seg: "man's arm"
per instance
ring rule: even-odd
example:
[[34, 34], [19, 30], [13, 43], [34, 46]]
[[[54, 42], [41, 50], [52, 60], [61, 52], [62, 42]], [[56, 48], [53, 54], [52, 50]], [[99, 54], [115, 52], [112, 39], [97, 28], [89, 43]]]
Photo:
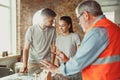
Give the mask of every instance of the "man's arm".
[[83, 69], [91, 64], [101, 53], [107, 46], [108, 44], [108, 35], [106, 29], [94, 28], [96, 29], [93, 29], [86, 34], [80, 46], [80, 47], [77, 51], [77, 52], [73, 58], [70, 58], [68, 62], [64, 63], [61, 64], [60, 68], [60, 72], [64, 75], [71, 75], [79, 72]]
[[54, 63], [55, 59], [56, 55], [56, 53], [55, 55], [56, 49], [55, 42], [52, 42], [51, 46], [50, 50], [51, 48], [51, 63], [55, 64]]
[[23, 52], [23, 67], [21, 71], [19, 72], [27, 72], [28, 59], [29, 53], [30, 43], [26, 43], [28, 44], [25, 44]]

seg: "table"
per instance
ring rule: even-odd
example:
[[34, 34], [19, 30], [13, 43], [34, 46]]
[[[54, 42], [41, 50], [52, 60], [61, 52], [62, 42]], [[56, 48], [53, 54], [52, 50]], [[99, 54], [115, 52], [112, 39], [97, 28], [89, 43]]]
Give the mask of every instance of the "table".
[[0, 80], [34, 80], [34, 76], [27, 73], [17, 73], [4, 77], [0, 78]]

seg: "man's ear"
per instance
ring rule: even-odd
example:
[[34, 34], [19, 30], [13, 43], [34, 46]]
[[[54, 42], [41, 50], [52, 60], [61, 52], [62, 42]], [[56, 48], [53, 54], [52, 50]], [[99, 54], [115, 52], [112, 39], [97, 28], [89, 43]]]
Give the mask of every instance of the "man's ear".
[[89, 19], [89, 13], [86, 11], [84, 11], [84, 15], [83, 13], [85, 20], [87, 20]]

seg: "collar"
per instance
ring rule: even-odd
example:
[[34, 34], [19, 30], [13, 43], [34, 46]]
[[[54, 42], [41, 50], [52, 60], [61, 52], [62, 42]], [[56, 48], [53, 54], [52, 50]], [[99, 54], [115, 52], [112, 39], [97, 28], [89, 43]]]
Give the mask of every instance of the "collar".
[[96, 23], [97, 22], [103, 18], [105, 18], [105, 15], [102, 15], [98, 16], [93, 22], [91, 26], [90, 24], [90, 27], [84, 32], [86, 33], [91, 29], [93, 28]]
[[93, 23], [94, 24], [103, 18], [105, 18], [105, 15], [101, 15], [97, 17]]
[[38, 27], [40, 30], [41, 31], [47, 31], [48, 29], [48, 27], [47, 27], [43, 29], [39, 26], [41, 25], [38, 25]]

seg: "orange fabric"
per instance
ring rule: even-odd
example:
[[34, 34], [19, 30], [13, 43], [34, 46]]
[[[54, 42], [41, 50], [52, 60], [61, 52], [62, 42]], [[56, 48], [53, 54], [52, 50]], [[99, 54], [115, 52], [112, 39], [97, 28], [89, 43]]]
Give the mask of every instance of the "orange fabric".
[[[85, 68], [82, 72], [83, 80], [120, 80], [120, 61], [118, 62], [116, 62], [105, 64], [91, 65]], [[98, 58], [98, 59], [100, 58], [104, 58], [110, 56], [112, 56], [120, 54], [120, 45], [119, 47], [120, 43], [120, 28], [116, 25], [107, 19], [105, 18], [104, 18], [100, 20], [93, 26], [98, 27], [103, 27], [107, 29], [108, 33], [108, 40], [109, 38], [108, 42], [109, 40], [108, 46], [101, 54]]]

